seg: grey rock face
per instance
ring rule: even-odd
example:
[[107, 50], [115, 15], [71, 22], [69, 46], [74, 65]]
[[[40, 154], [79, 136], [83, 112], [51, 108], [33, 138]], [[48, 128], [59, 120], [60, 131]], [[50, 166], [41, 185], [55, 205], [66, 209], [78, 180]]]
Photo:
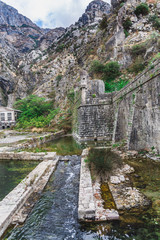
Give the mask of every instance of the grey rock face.
[[85, 25], [90, 24], [95, 22], [95, 23], [100, 19], [102, 18], [103, 14], [109, 14], [111, 8], [109, 4], [101, 0], [95, 0], [91, 2], [88, 6], [85, 12], [79, 20], [78, 23], [79, 24]]
[[18, 26], [22, 26], [24, 24], [38, 28], [31, 20], [24, 16], [18, 13], [18, 11], [14, 8], [6, 4], [1, 1], [0, 2], [0, 25], [7, 25]]
[[[22, 53], [26, 53], [29, 51], [38, 47], [42, 44], [42, 49], [44, 50], [49, 47], [49, 46], [53, 41], [55, 39], [60, 36], [64, 32], [64, 28], [50, 29], [43, 29], [39, 27], [35, 24], [29, 19], [21, 14], [19, 14], [17, 10], [14, 8], [0, 1], [0, 40], [1, 38], [1, 32], [4, 39], [5, 37], [5, 42], [9, 42], [17, 49]], [[4, 32], [6, 32], [6, 34], [4, 37]]]
[[[111, 0], [111, 4], [113, 7], [114, 8], [118, 7], [119, 5], [122, 1], [120, 0]], [[124, 2], [124, 1], [123, 0], [123, 2]]]

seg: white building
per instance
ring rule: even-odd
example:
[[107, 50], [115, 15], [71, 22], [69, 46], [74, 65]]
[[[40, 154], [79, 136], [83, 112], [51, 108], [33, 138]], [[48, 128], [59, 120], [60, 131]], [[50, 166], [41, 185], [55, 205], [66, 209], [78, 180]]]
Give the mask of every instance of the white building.
[[13, 109], [8, 107], [4, 107], [0, 106], [0, 129], [3, 129], [10, 128], [10, 127], [15, 125], [16, 123], [18, 112], [22, 112], [21, 111]]

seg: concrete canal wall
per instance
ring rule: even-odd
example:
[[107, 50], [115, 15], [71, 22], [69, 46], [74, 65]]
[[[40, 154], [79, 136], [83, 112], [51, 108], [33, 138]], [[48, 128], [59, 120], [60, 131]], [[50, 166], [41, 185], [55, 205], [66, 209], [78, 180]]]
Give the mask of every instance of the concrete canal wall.
[[27, 200], [35, 191], [40, 190], [42, 191], [56, 167], [58, 160], [56, 153], [52, 153], [52, 157], [50, 153], [50, 157], [53, 160], [49, 159], [45, 160], [40, 163], [31, 173], [6, 196], [0, 203], [0, 238], [13, 221], [15, 221], [15, 217], [23, 206]]

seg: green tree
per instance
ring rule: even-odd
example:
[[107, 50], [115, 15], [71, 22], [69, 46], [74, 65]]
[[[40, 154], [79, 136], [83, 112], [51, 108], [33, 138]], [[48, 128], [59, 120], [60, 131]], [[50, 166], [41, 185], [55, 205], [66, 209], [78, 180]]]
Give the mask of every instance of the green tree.
[[45, 98], [41, 98], [35, 95], [31, 95], [21, 100], [18, 100], [14, 105], [15, 108], [21, 111], [21, 113], [19, 117], [17, 127], [27, 128], [28, 127], [42, 127], [47, 126], [57, 113], [57, 110], [54, 109], [53, 102], [49, 101], [46, 101]]
[[135, 13], [138, 17], [140, 14], [144, 15], [148, 15], [149, 13], [149, 8], [147, 4], [146, 3], [142, 3], [138, 5], [135, 10]]
[[104, 65], [103, 76], [103, 80], [106, 81], [111, 81], [115, 79], [116, 77], [120, 76], [120, 64], [119, 66], [118, 62], [117, 62], [112, 61]]
[[103, 73], [104, 71], [104, 65], [100, 62], [98, 60], [94, 60], [91, 65], [90, 70], [91, 73]]

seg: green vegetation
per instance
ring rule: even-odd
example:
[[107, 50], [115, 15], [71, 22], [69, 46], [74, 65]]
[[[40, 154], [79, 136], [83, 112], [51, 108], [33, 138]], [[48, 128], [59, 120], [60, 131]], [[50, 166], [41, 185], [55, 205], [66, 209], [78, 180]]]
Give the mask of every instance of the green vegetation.
[[110, 82], [105, 82], [105, 91], [108, 92], [118, 91], [120, 90], [129, 83], [129, 80], [125, 78], [119, 78], [118, 80]]
[[124, 2], [123, 2], [121, 3], [120, 4], [120, 8], [124, 6]]
[[[152, 65], [154, 61], [158, 60], [159, 58], [160, 60], [160, 52], [159, 52], [153, 57], [155, 58], [152, 58], [149, 64], [152, 66], [153, 66], [155, 65]], [[152, 67], [152, 68], [153, 68], [154, 67]]]
[[148, 15], [149, 13], [149, 8], [147, 4], [146, 3], [142, 3], [140, 4], [136, 7], [135, 12], [136, 16], [138, 16], [142, 14], [143, 15]]
[[153, 26], [154, 27], [158, 30], [160, 31], [160, 19], [156, 14], [149, 17], [149, 22], [151, 22]]
[[146, 43], [142, 43], [140, 44], [134, 45], [131, 50], [131, 54], [135, 57], [139, 55], [141, 55], [145, 53], [146, 51], [146, 47], [147, 49]]
[[124, 33], [126, 38], [129, 36], [129, 32], [128, 31], [124, 29]]
[[96, 60], [92, 62], [90, 69], [90, 73], [95, 74], [101, 74], [101, 76], [105, 83], [106, 92], [118, 91], [119, 90], [125, 86], [128, 82], [128, 80], [120, 78], [119, 80], [115, 81], [114, 80], [118, 77], [119, 77], [121, 73], [120, 70], [120, 64], [119, 66], [118, 62], [113, 62], [113, 61], [106, 64], [103, 64], [97, 60]]
[[125, 36], [128, 37], [129, 36], [129, 32], [128, 32], [130, 29], [132, 25], [132, 23], [129, 17], [127, 19], [123, 21], [123, 25]]
[[36, 40], [40, 37], [37, 35], [33, 35], [29, 34], [28, 36], [34, 40], [36, 39]]
[[101, 20], [99, 24], [99, 28], [100, 30], [104, 30], [107, 29], [108, 25], [107, 17], [105, 14], [102, 20]]
[[104, 65], [104, 72], [103, 77], [104, 81], [111, 81], [115, 79], [116, 77], [120, 76], [120, 64], [119, 66], [118, 62], [112, 62], [114, 61], [110, 62]]
[[115, 79], [116, 77], [120, 76], [120, 64], [119, 66], [118, 62], [110, 62], [106, 64], [105, 65], [96, 60], [97, 61], [93, 61], [91, 65], [90, 72], [93, 73], [100, 74], [98, 73], [102, 74], [102, 77], [104, 81], [111, 81]]
[[58, 112], [58, 109], [54, 109], [53, 102], [49, 101], [46, 101], [45, 98], [41, 98], [35, 95], [31, 95], [21, 100], [17, 100], [19, 101], [15, 102], [14, 107], [19, 110], [22, 111], [19, 117], [18, 122], [16, 126], [18, 128], [26, 128], [35, 127], [39, 128], [44, 127], [49, 125], [51, 121], [55, 116]]
[[65, 47], [65, 45], [63, 44], [59, 45], [58, 45], [56, 49], [56, 52], [60, 52], [59, 53], [63, 51]]
[[104, 69], [104, 65], [100, 62], [98, 60], [94, 60], [91, 65], [90, 70], [91, 73], [103, 73]]
[[142, 57], [137, 57], [132, 65], [128, 68], [128, 72], [135, 73], [137, 74], [138, 73], [144, 70], [145, 69], [145, 65], [144, 61]]
[[64, 75], [59, 74], [56, 78], [57, 84], [57, 86], [59, 86], [59, 82], [60, 82], [63, 76]]
[[128, 30], [127, 31], [131, 28], [132, 24], [132, 23], [129, 17], [127, 17], [127, 19], [123, 21], [123, 25], [124, 29]]
[[68, 100], [72, 103], [74, 103], [75, 98], [75, 94], [74, 89], [72, 89], [68, 92], [67, 96]]
[[112, 170], [114, 167], [119, 166], [122, 164], [122, 160], [121, 160], [120, 156], [113, 152], [109, 149], [96, 149], [92, 148], [91, 150], [90, 148], [89, 154], [87, 160], [88, 165], [89, 163], [90, 169], [92, 164], [93, 164], [98, 172], [102, 171], [103, 172], [108, 171], [108, 172]]

